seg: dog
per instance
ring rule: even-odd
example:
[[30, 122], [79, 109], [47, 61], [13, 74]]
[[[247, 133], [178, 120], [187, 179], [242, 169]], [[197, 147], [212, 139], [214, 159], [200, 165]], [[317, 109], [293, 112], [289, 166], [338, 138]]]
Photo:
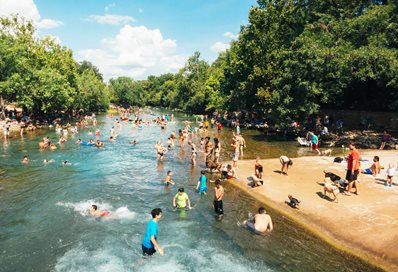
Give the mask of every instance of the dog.
[[327, 149], [322, 151], [321, 151], [320, 155], [323, 156], [331, 156], [332, 152], [332, 149]]
[[333, 183], [335, 186], [339, 186], [345, 189], [348, 184], [348, 182], [347, 182], [339, 176], [331, 172], [328, 172], [324, 171], [325, 175], [325, 178], [329, 178]]
[[338, 187], [329, 179], [331, 178], [325, 178], [324, 181], [325, 181], [324, 186], [324, 190], [323, 194], [325, 198], [327, 193], [328, 193], [330, 198], [330, 194], [332, 194], [334, 197], [333, 201], [338, 201], [337, 196], [338, 193], [340, 192]]

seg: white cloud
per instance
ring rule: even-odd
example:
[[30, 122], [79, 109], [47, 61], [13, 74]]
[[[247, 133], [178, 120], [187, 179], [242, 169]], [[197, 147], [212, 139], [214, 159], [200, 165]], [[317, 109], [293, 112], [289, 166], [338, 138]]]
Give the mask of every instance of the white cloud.
[[111, 9], [109, 8], [112, 8], [116, 6], [116, 4], [115, 3], [111, 3], [111, 4], [106, 5], [104, 9], [106, 13], [107, 12]]
[[187, 57], [176, 54], [177, 44], [175, 40], [168, 39], [164, 39], [159, 29], [149, 29], [144, 26], [135, 26], [125, 25], [115, 37], [107, 38], [101, 41], [102, 48], [82, 50], [78, 52], [78, 57], [82, 60], [88, 60], [98, 67], [106, 80], [113, 77], [124, 76], [129, 76], [137, 79], [141, 79], [153, 74], [154, 75], [170, 72], [175, 72], [184, 65]]
[[46, 29], [55, 28], [60, 26], [63, 25], [63, 22], [58, 20], [46, 19], [40, 20], [42, 21], [37, 22], [37, 27], [41, 29]]
[[87, 18], [86, 19], [87, 21], [94, 22], [101, 24], [106, 24], [115, 25], [126, 24], [130, 22], [135, 22], [135, 19], [129, 16], [116, 15], [112, 14], [107, 14], [103, 15], [91, 15]]
[[52, 28], [57, 27], [63, 24], [61, 21], [49, 19], [42, 19], [36, 5], [33, 0], [0, 0], [0, 16], [9, 16], [13, 14], [18, 14], [24, 17], [29, 20], [32, 20], [35, 25], [39, 28]]
[[213, 51], [218, 53], [223, 52], [230, 48], [230, 44], [221, 42], [217, 42], [215, 43], [211, 46], [211, 50], [213, 50]]
[[237, 39], [239, 35], [239, 34], [234, 35], [234, 34], [230, 32], [226, 32], [225, 34], [224, 32], [224, 36], [225, 36], [231, 39]]

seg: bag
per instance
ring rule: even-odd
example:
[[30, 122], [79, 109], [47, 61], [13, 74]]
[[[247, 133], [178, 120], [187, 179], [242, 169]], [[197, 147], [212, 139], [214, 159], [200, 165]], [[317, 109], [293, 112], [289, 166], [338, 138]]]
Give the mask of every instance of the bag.
[[334, 160], [335, 163], [341, 163], [344, 159], [345, 158], [339, 157], [335, 157]]

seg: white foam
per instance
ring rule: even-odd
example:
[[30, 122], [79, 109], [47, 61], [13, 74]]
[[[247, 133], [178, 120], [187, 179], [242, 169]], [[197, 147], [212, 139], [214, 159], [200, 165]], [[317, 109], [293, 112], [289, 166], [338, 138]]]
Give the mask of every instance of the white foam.
[[94, 271], [103, 272], [119, 272], [128, 271], [124, 266], [122, 259], [112, 254], [112, 250], [106, 249], [99, 249], [95, 251], [88, 251], [80, 246], [65, 253], [65, 255], [58, 259], [57, 263], [55, 267], [55, 271], [73, 271], [90, 272]]

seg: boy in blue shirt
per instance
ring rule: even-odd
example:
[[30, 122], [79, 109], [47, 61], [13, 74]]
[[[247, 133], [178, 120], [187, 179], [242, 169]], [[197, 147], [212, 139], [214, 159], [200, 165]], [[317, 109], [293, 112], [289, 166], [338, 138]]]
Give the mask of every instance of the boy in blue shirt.
[[151, 256], [156, 252], [156, 248], [158, 250], [161, 256], [165, 255], [163, 250], [159, 245], [156, 240], [158, 235], [158, 222], [162, 215], [162, 211], [160, 208], [156, 208], [151, 211], [152, 219], [148, 224], [146, 230], [146, 232], [144, 238], [142, 242], [142, 246], [143, 256]]
[[201, 171], [201, 177], [200, 177], [198, 182], [197, 185], [196, 189], [199, 190], [199, 193], [202, 193], [206, 195], [207, 190], [207, 186], [206, 185], [207, 179], [205, 175], [205, 171]]

